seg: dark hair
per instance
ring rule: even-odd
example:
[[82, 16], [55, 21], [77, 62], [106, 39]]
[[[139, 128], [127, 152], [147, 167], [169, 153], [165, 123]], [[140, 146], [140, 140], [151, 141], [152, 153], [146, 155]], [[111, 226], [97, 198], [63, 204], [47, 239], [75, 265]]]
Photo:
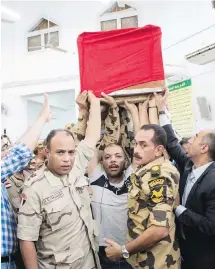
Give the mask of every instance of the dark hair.
[[105, 150], [107, 148], [115, 147], [116, 146], [120, 148], [121, 148], [121, 151], [122, 149], [124, 156], [125, 154], [123, 147], [119, 144], [115, 143], [111, 143], [107, 145], [106, 145], [104, 149]]
[[183, 144], [188, 144], [188, 142], [190, 138], [187, 138], [186, 137], [182, 138], [182, 140], [180, 142], [181, 147]]
[[60, 132], [64, 132], [67, 136], [72, 136], [73, 140], [74, 138], [74, 137], [73, 133], [66, 129], [56, 129], [54, 130], [53, 130], [50, 132], [45, 140], [46, 145], [47, 149], [50, 149], [50, 146], [52, 138], [58, 133]]
[[166, 148], [167, 140], [167, 136], [165, 130], [160, 126], [156, 124], [146, 124], [141, 127], [141, 130], [145, 130], [145, 131], [149, 130], [153, 130], [154, 131], [154, 135], [152, 139], [152, 141], [156, 146], [161, 145], [165, 148]]
[[125, 151], [121, 145], [116, 143], [111, 143], [105, 146], [101, 156], [101, 160], [103, 160], [103, 156], [105, 149], [110, 148], [116, 146], [120, 148], [121, 148], [122, 151], [125, 159], [126, 159], [126, 155]]
[[37, 148], [33, 151], [34, 155], [36, 155], [38, 154], [38, 148]]
[[211, 133], [206, 134], [203, 139], [203, 141], [208, 145], [209, 151], [208, 149], [209, 156], [213, 162], [214, 160], [215, 162], [215, 132], [211, 132]]

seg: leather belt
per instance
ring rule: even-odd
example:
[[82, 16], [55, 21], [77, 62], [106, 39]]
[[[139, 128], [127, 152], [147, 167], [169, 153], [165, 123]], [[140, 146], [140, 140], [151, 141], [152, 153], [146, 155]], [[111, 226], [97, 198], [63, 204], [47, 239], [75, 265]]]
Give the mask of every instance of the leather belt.
[[13, 255], [9, 255], [11, 256], [7, 256], [1, 257], [1, 263], [6, 263], [10, 261], [14, 261], [14, 259], [15, 259]]

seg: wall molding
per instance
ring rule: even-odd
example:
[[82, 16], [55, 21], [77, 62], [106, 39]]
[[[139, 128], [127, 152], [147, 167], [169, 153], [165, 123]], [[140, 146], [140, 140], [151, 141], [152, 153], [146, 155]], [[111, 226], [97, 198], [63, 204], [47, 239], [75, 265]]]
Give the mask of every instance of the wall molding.
[[11, 88], [33, 85], [40, 85], [48, 83], [61, 82], [63, 82], [73, 80], [79, 80], [79, 75], [71, 75], [69, 76], [64, 76], [52, 78], [47, 78], [35, 80], [23, 81], [16, 81], [7, 83], [3, 83], [1, 86], [1, 88], [2, 90]]

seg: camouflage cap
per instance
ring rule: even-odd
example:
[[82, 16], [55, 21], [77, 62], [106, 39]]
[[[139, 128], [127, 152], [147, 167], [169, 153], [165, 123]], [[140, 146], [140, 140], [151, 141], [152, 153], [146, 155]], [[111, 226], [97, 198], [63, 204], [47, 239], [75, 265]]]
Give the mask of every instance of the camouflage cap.
[[35, 149], [41, 149], [45, 147], [44, 145], [44, 141], [43, 140], [39, 140], [36, 145]]

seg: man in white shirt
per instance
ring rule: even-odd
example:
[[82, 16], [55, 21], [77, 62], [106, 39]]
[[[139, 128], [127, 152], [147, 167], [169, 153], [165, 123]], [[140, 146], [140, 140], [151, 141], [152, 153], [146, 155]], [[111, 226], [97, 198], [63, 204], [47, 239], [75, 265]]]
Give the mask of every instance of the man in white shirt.
[[130, 180], [130, 176], [132, 171], [131, 165], [126, 169], [126, 160], [124, 152], [120, 145], [112, 144], [105, 147], [100, 163], [98, 157], [95, 157], [97, 161], [93, 161], [88, 173], [93, 193], [92, 200], [92, 208], [94, 217], [98, 223], [100, 229], [99, 246], [99, 253], [101, 265], [103, 269], [130, 269], [131, 267], [125, 260], [121, 259], [120, 261], [116, 262], [111, 261], [107, 258], [104, 250], [107, 245], [104, 241], [104, 238], [114, 239], [118, 243], [122, 245], [126, 243], [127, 223], [127, 214], [128, 208], [127, 204], [128, 188]]

